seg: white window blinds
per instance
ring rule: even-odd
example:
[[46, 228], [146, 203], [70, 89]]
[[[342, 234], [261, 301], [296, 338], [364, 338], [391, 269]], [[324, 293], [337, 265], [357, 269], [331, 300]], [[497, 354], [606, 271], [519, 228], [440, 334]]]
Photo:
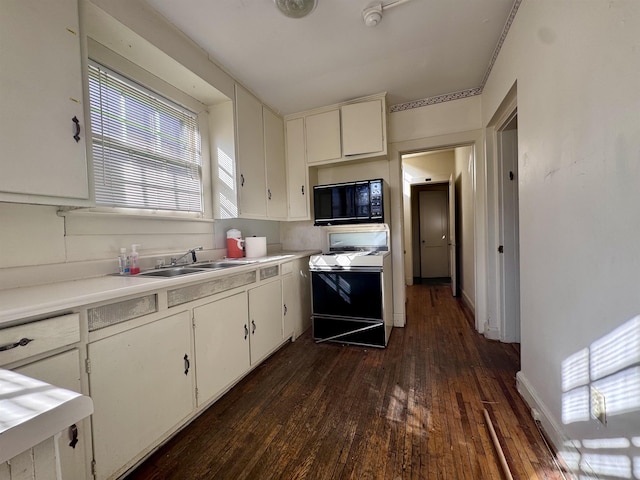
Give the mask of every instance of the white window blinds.
[[194, 212], [202, 212], [202, 175], [199, 134], [196, 114], [175, 104], [92, 61], [89, 66], [89, 81], [96, 204], [102, 206]]

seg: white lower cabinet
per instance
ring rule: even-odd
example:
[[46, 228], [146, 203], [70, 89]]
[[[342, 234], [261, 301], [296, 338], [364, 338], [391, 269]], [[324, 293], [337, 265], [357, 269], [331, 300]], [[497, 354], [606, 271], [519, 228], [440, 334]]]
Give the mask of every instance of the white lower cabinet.
[[94, 403], [94, 413], [92, 418], [95, 470], [97, 480], [112, 478], [130, 466], [166, 435], [174, 430], [194, 411], [194, 381], [191, 366], [191, 317], [189, 311], [185, 311], [88, 344], [90, 394]]
[[197, 398], [198, 406], [205, 404], [228, 387], [245, 373], [250, 367], [248, 310], [247, 293], [243, 291], [234, 295], [194, 308], [193, 319], [194, 319]]
[[250, 358], [252, 366], [257, 364], [276, 349], [282, 342], [283, 337], [282, 332], [282, 287], [280, 279], [278, 279], [249, 290], [250, 346]]
[[[14, 369], [21, 374], [72, 391], [81, 392], [79, 351], [75, 349]], [[65, 480], [84, 480], [89, 477], [85, 456], [86, 437], [88, 433], [88, 418], [71, 426], [58, 437], [58, 446], [62, 477]]]
[[290, 338], [294, 340], [310, 327], [310, 319], [311, 315], [310, 306], [310, 283], [308, 265], [308, 256], [282, 265], [282, 281], [283, 313], [283, 338], [286, 339]]

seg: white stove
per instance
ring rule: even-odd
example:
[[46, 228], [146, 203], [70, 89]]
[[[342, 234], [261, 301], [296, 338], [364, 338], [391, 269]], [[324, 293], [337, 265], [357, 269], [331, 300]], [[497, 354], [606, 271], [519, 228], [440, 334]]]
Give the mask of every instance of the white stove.
[[328, 248], [325, 253], [311, 256], [309, 261], [312, 289], [312, 315], [313, 335], [316, 342], [332, 341], [366, 346], [385, 347], [389, 339], [392, 327], [392, 288], [391, 281], [392, 273], [388, 226], [379, 224], [326, 227]]

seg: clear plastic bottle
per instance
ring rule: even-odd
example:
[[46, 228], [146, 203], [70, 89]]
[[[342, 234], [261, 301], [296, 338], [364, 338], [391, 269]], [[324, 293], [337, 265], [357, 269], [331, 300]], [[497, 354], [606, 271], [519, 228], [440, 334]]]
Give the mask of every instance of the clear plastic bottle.
[[128, 272], [132, 275], [138, 274], [140, 271], [138, 260], [138, 255], [137, 248], [141, 246], [138, 244], [134, 244], [131, 246], [130, 265], [130, 272]]
[[119, 272], [120, 275], [123, 275], [128, 274], [128, 271], [126, 270], [128, 266], [127, 261], [127, 255], [126, 248], [122, 247], [121, 249], [120, 247], [120, 254], [118, 258]]

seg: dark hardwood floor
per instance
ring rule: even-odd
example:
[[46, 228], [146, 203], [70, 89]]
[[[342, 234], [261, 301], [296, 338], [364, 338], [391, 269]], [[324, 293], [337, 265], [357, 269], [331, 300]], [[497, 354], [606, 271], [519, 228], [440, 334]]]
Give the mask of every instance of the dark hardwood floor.
[[519, 368], [519, 349], [515, 346], [487, 340], [474, 332], [472, 315], [452, 296], [448, 286], [417, 285], [408, 288], [407, 327], [394, 329], [387, 349], [313, 343], [309, 332], [281, 349], [129, 475], [127, 479], [370, 479], [504, 479], [482, 412], [487, 408], [514, 478], [526, 480], [562, 478], [515, 386], [515, 375]]

